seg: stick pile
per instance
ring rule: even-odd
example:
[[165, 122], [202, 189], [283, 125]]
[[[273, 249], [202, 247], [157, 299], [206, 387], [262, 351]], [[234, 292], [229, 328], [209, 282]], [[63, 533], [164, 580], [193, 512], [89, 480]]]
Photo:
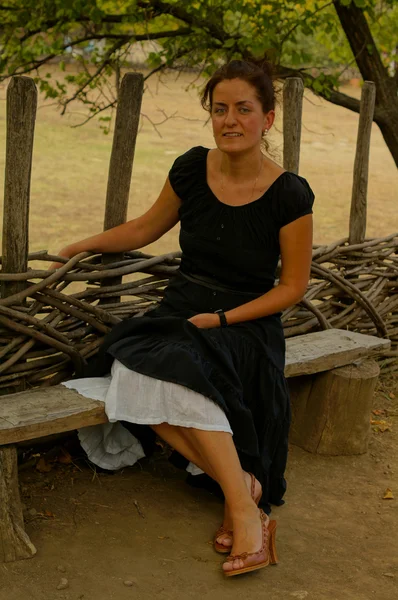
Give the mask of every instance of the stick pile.
[[[101, 265], [101, 257], [83, 253], [67, 261], [41, 251], [29, 255], [29, 261], [65, 262], [64, 266], [55, 271], [31, 269], [26, 273], [10, 274], [0, 272], [0, 282], [26, 282], [26, 289], [0, 300], [0, 388], [10, 393], [17, 388], [55, 385], [75, 373], [79, 375], [87, 359], [97, 352], [103, 336], [115, 324], [124, 319], [142, 315], [160, 301], [169, 280], [180, 266], [180, 252], [155, 257], [136, 251], [125, 254], [122, 261]], [[384, 372], [398, 371], [398, 232], [385, 238], [369, 239], [360, 244], [349, 246], [346, 238], [327, 246], [314, 246], [311, 279], [305, 298], [299, 303], [283, 312], [282, 320], [286, 337], [332, 327], [390, 338], [393, 346], [381, 359], [381, 367]], [[119, 285], [105, 285], [110, 277], [132, 275]], [[66, 294], [66, 288], [78, 281], [83, 290]]]

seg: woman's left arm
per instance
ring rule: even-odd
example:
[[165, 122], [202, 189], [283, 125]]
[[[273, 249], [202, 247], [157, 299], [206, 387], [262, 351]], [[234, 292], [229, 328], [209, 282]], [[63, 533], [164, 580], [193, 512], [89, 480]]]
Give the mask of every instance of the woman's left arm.
[[[262, 296], [254, 300], [237, 307], [225, 313], [228, 325], [256, 319], [282, 311], [300, 301], [306, 292], [309, 279], [312, 255], [312, 215], [310, 214], [299, 218], [280, 229], [279, 237], [281, 253], [281, 271], [278, 285]], [[208, 328], [221, 326], [218, 314], [207, 313], [194, 316], [189, 320], [199, 328]]]

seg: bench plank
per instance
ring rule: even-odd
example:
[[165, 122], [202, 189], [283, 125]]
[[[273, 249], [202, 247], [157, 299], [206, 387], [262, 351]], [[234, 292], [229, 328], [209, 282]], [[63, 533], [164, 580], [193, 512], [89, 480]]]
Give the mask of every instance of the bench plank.
[[[35, 389], [0, 397], [0, 445], [10, 444], [107, 422], [103, 402], [89, 399], [62, 385]], [[371, 356], [389, 348], [390, 341], [381, 338], [335, 329], [302, 335], [287, 340], [286, 364], [285, 375], [291, 377], [326, 371], [352, 363], [361, 358]]]
[[5, 396], [0, 399], [0, 445], [9, 444], [72, 430], [82, 427], [108, 422], [104, 408], [104, 403], [86, 398], [74, 390], [71, 390], [62, 385], [52, 387], [40, 388]]
[[286, 339], [286, 356], [285, 377], [291, 377], [305, 375], [326, 371], [352, 363], [361, 358], [373, 356], [389, 349], [391, 345], [390, 340], [339, 329], [331, 329], [307, 334]]

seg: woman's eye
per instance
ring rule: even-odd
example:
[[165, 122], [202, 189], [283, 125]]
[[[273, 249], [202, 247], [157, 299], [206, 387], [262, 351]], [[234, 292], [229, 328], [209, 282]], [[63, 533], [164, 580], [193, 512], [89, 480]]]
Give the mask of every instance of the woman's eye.
[[214, 114], [222, 114], [225, 110], [226, 109], [220, 108], [216, 108], [214, 112], [216, 113]]
[[251, 111], [246, 107], [241, 107], [240, 112], [244, 114], [246, 114]]

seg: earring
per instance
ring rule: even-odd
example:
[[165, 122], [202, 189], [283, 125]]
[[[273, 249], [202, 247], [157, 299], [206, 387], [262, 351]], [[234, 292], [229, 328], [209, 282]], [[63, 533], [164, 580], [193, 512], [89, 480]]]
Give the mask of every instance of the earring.
[[268, 134], [269, 130], [270, 129], [265, 128], [267, 129], [263, 130], [262, 135], [265, 136]]

